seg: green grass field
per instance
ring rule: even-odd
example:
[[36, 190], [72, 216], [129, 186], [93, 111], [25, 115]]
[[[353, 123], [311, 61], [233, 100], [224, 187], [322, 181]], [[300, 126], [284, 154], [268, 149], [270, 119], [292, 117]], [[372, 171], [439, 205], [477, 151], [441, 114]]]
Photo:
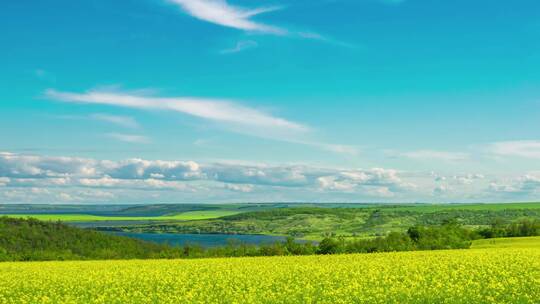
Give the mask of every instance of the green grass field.
[[540, 202], [532, 202], [528, 203], [487, 203], [465, 204], [420, 204], [399, 206], [399, 205], [386, 206], [380, 207], [380, 210], [387, 211], [403, 211], [424, 212], [428, 213], [433, 212], [460, 210], [483, 211], [495, 211], [510, 210], [533, 209], [540, 209]]
[[475, 240], [470, 248], [474, 249], [499, 248], [536, 248], [540, 249], [540, 237], [517, 237], [513, 238], [503, 238], [487, 239]]
[[32, 217], [40, 220], [72, 222], [72, 223], [93, 222], [101, 227], [113, 227], [117, 230], [127, 232], [168, 233], [248, 234], [258, 234], [288, 236], [309, 240], [320, 240], [329, 235], [348, 237], [362, 237], [369, 238], [386, 235], [391, 232], [402, 232], [415, 225], [439, 225], [449, 220], [458, 220], [460, 224], [470, 227], [488, 227], [496, 219], [506, 224], [524, 219], [536, 220], [540, 219], [540, 203], [456, 204], [357, 205], [363, 208], [352, 208], [345, 204], [292, 204], [234, 204], [212, 205], [190, 204], [192, 205], [171, 204], [135, 206], [107, 213], [107, 216], [92, 215], [90, 211], [50, 212], [43, 210], [30, 215], [31, 209], [20, 209], [26, 212], [6, 212], [12, 217], [25, 218]]
[[486, 227], [490, 226], [496, 218], [506, 224], [526, 219], [535, 220], [540, 219], [540, 203], [517, 203], [513, 204], [477, 204], [459, 205], [455, 204], [437, 205], [418, 204], [403, 207], [397, 206], [384, 206], [364, 208], [327, 208], [307, 207], [277, 208], [256, 211], [240, 212], [236, 215], [212, 219], [153, 224], [149, 223], [137, 225], [115, 227], [125, 232], [181, 233], [240, 234], [259, 234], [289, 236], [309, 240], [320, 240], [329, 235], [348, 237], [363, 237], [368, 238], [386, 235], [391, 232], [404, 232], [410, 227], [417, 225], [440, 225], [450, 220], [456, 220], [462, 225], [473, 228]]
[[85, 214], [10, 214], [0, 215], [1, 216], [6, 216], [14, 218], [34, 218], [39, 220], [48, 221], [80, 222], [107, 221], [174, 221], [195, 220], [212, 219], [236, 214], [240, 213], [238, 211], [216, 210], [206, 210], [204, 211], [190, 211], [174, 215], [156, 216], [100, 216]]

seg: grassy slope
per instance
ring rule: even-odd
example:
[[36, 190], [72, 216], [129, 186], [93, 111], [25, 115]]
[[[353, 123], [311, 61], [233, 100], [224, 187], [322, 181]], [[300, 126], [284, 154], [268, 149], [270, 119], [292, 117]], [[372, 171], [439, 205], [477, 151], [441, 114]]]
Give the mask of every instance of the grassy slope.
[[126, 227], [126, 231], [142, 232], [140, 231], [155, 232], [182, 233], [214, 233], [237, 234], [291, 235], [308, 239], [319, 239], [321, 235], [330, 231], [341, 234], [352, 230], [359, 230], [369, 217], [369, 213], [360, 209], [299, 208], [287, 208], [256, 212], [241, 213], [236, 215], [215, 219], [179, 222], [173, 223], [159, 223]]
[[475, 240], [470, 248], [474, 249], [500, 248], [536, 248], [540, 249], [540, 237], [517, 237], [513, 238], [503, 238], [487, 239]]
[[335, 235], [369, 237], [386, 234], [392, 231], [403, 231], [416, 224], [427, 225], [439, 225], [448, 220], [457, 219], [461, 224], [469, 226], [485, 226], [490, 224], [496, 219], [509, 223], [523, 218], [540, 219], [540, 203], [521, 203], [517, 204], [481, 204], [459, 205], [420, 205], [403, 207], [391, 206], [384, 206], [364, 208], [320, 208], [312, 207], [278, 208], [261, 211], [240, 213], [236, 215], [213, 219], [167, 223], [159, 223], [120, 228], [125, 231], [146, 232], [189, 233], [265, 234], [276, 235], [289, 235], [305, 239], [319, 240], [331, 233]]
[[233, 215], [239, 213], [238, 211], [214, 210], [208, 210], [206, 211], [190, 211], [174, 215], [154, 216], [103, 216], [84, 214], [6, 214], [5, 216], [13, 218], [34, 218], [39, 220], [48, 221], [84, 222], [99, 221], [146, 221], [144, 220], [153, 221], [164, 221], [187, 220], [195, 220], [210, 219]]
[[[41, 220], [75, 222], [103, 222], [106, 227], [110, 221], [134, 222], [123, 224], [121, 230], [139, 232], [255, 234], [288, 235], [305, 239], [319, 240], [330, 234], [348, 236], [370, 237], [387, 234], [392, 231], [402, 231], [416, 224], [429, 225], [437, 225], [451, 219], [458, 219], [462, 224], [470, 226], [485, 226], [497, 219], [507, 223], [523, 218], [540, 219], [540, 203], [482, 204], [447, 204], [369, 205], [325, 204], [321, 205], [309, 204], [280, 203], [275, 204], [167, 205], [134, 206], [111, 214], [102, 215], [78, 213], [48, 214], [28, 214], [14, 213], [9, 216], [22, 218], [31, 217]], [[135, 221], [151, 221], [147, 224], [136, 223]]]
[[79, 222], [120, 221], [174, 221], [197, 220], [211, 219], [238, 214], [238, 213], [260, 211], [298, 206], [298, 204], [288, 203], [249, 204], [245, 203], [243, 204], [161, 204], [129, 206], [124, 208], [117, 206], [108, 209], [101, 206], [51, 205], [12, 205], [0, 206], [0, 216], [7, 216], [17, 218], [27, 218], [31, 217], [41, 220], [54, 221]]
[[[517, 203], [495, 204], [417, 204], [395, 205], [373, 204], [306, 204], [284, 203], [277, 203], [273, 204], [185, 204], [134, 206], [117, 211], [107, 215], [99, 215], [72, 207], [72, 212], [55, 212], [55, 208], [51, 205], [48, 212], [43, 210], [34, 213], [30, 210], [23, 213], [15, 212], [1, 212], [8, 216], [22, 218], [31, 217], [44, 220], [79, 221], [104, 221], [157, 220], [194, 220], [211, 219], [249, 212], [261, 212], [291, 208], [308, 209], [316, 208], [321, 209], [347, 209], [354, 213], [377, 210], [385, 212], [403, 212], [428, 213], [454, 211], [488, 211], [540, 209], [540, 203]], [[322, 210], [321, 214], [328, 214]], [[388, 224], [392, 226], [393, 222]]]
[[492, 211], [524, 209], [540, 209], [540, 202], [532, 202], [530, 203], [496, 203], [458, 204], [425, 204], [407, 205], [403, 206], [395, 205], [384, 208], [384, 207], [380, 210], [389, 211], [402, 211], [425, 212], [436, 212], [445, 211], [460, 210], [483, 211]]

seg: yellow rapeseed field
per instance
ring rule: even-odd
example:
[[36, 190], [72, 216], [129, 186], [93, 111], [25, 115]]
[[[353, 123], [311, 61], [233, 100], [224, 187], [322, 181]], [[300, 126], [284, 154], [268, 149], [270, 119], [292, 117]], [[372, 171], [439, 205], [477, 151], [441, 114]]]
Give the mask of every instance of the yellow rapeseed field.
[[62, 262], [0, 263], [0, 303], [348, 303], [540, 303], [540, 250], [532, 248], [513, 249], [484, 249], [321, 256], [242, 258], [218, 259], [182, 260], [88, 261]]

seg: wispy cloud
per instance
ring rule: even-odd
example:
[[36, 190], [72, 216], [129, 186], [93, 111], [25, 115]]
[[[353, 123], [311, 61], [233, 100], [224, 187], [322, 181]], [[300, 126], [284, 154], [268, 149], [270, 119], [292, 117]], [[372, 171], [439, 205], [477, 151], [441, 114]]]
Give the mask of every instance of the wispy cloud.
[[[93, 90], [82, 93], [62, 92], [54, 90], [47, 90], [45, 94], [48, 98], [59, 101], [67, 102], [93, 104], [102, 104], [120, 107], [134, 108], [144, 110], [154, 110], [171, 111], [189, 115], [217, 123], [230, 131], [247, 135], [314, 147], [318, 149], [340, 154], [355, 155], [358, 150], [354, 147], [343, 145], [326, 143], [310, 139], [311, 128], [303, 124], [275, 116], [257, 109], [245, 106], [233, 101], [224, 99], [212, 99], [188, 97], [155, 97], [126, 92]], [[148, 142], [143, 138], [114, 134], [114, 138], [128, 142]], [[117, 117], [101, 116], [102, 119], [123, 124], [130, 124], [129, 120]]]
[[60, 92], [55, 90], [47, 90], [45, 94], [49, 98], [60, 101], [68, 102], [94, 104], [99, 104], [148, 110], [162, 110], [178, 112], [205, 119], [217, 122], [226, 123], [241, 127], [255, 127], [267, 129], [273, 129], [291, 132], [305, 132], [309, 129], [301, 124], [277, 117], [249, 107], [244, 106], [228, 100], [187, 97], [174, 97], [170, 98], [146, 96], [123, 92], [113, 92], [93, 90], [83, 93]]
[[465, 160], [469, 158], [469, 154], [460, 152], [437, 151], [435, 150], [419, 150], [417, 151], [413, 151], [399, 154], [400, 156], [412, 159], [421, 160], [432, 160], [453, 161], [460, 161]]
[[135, 129], [134, 128], [139, 128], [139, 125], [135, 119], [131, 117], [106, 114], [93, 114], [89, 116], [91, 117], [90, 118], [97, 120], [115, 124], [122, 127]]
[[240, 52], [258, 47], [258, 43], [254, 41], [250, 40], [248, 40], [238, 41], [234, 48], [226, 49], [225, 49], [219, 52], [222, 54], [231, 54]]
[[256, 15], [281, 9], [281, 7], [273, 6], [249, 9], [231, 5], [224, 0], [170, 0], [168, 1], [179, 6], [188, 14], [198, 19], [223, 26], [241, 30], [279, 35], [287, 34], [287, 30], [274, 26], [268, 25], [254, 21], [251, 18]]
[[316, 141], [308, 140], [289, 139], [285, 141], [293, 143], [309, 146], [322, 150], [348, 156], [357, 156], [360, 152], [359, 148], [355, 146], [338, 144], [334, 144]]
[[108, 133], [107, 136], [109, 137], [120, 141], [129, 143], [146, 144], [150, 143], [150, 139], [146, 137], [141, 135], [130, 134], [114, 133]]
[[362, 48], [362, 46], [360, 46], [342, 41], [327, 37], [315, 32], [298, 32], [294, 35], [303, 39], [308, 39], [327, 43], [332, 45], [344, 47], [354, 49]]
[[[294, 38], [309, 39], [346, 47], [355, 47], [354, 45], [329, 38], [315, 32], [309, 31], [291, 31], [285, 28], [266, 24], [254, 21], [251, 17], [264, 13], [272, 12], [284, 8], [280, 6], [269, 6], [250, 9], [232, 5], [225, 0], [167, 0], [170, 2], [177, 5], [188, 14], [200, 20], [227, 27], [252, 32], [284, 36], [288, 36]], [[233, 53], [257, 46], [252, 42], [239, 42], [236, 47], [229, 50], [225, 50], [221, 53]]]
[[521, 141], [510, 141], [496, 142], [489, 145], [487, 149], [489, 153], [499, 156], [508, 156], [528, 158], [540, 159], [540, 140], [523, 140]]

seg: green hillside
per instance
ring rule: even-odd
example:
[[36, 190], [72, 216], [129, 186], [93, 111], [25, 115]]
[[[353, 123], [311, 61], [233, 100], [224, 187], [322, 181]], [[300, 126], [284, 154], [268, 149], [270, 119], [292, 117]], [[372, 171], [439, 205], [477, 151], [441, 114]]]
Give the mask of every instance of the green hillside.
[[472, 242], [471, 249], [497, 248], [536, 248], [540, 249], [540, 236], [535, 236], [531, 237], [522, 237], [506, 238], [484, 239], [476, 240]]
[[523, 220], [540, 220], [540, 203], [518, 203], [516, 204], [481, 204], [459, 205], [455, 204], [439, 205], [428, 205], [424, 204], [401, 206], [374, 206], [363, 208], [298, 206], [286, 208], [275, 208], [259, 211], [250, 211], [212, 219], [195, 220], [129, 225], [123, 225], [119, 227], [102, 227], [98, 229], [107, 230], [118, 230], [130, 232], [175, 233], [213, 233], [236, 234], [261, 234], [290, 236], [298, 238], [320, 240], [328, 236], [359, 237], [373, 237], [386, 235], [391, 232], [403, 232], [411, 226], [420, 225], [440, 225], [450, 221], [456, 221], [460, 224], [472, 228], [486, 228], [495, 223], [506, 225]]
[[171, 221], [194, 220], [211, 219], [226, 216], [237, 214], [238, 212], [234, 211], [220, 210], [206, 210], [204, 211], [189, 211], [173, 215], [151, 216], [107, 216], [87, 214], [80, 214], [76, 213], [72, 214], [5, 214], [4, 216], [15, 218], [34, 218], [39, 220], [48, 221], [80, 222], [120, 221]]
[[17, 219], [5, 217], [0, 217], [0, 261], [23, 260], [76, 260], [99, 259], [119, 259], [162, 258], [177, 257], [179, 250], [169, 246], [139, 241], [134, 239], [110, 235], [94, 231], [71, 227], [58, 222], [44, 222], [33, 219]]

